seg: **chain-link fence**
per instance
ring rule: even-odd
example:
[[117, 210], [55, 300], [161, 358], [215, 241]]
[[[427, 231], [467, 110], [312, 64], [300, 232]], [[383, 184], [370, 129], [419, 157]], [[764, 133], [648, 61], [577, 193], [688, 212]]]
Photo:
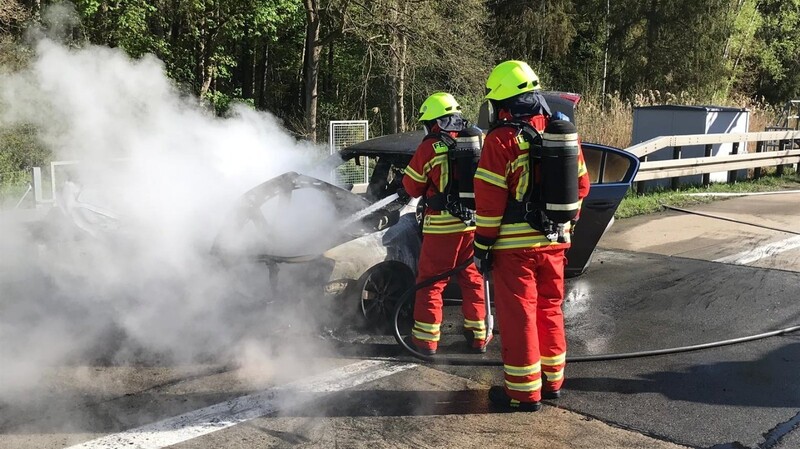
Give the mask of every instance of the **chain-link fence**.
[[[348, 146], [361, 142], [369, 138], [368, 127], [368, 121], [331, 121], [329, 127], [329, 141], [330, 153], [333, 154]], [[350, 160], [336, 168], [336, 179], [337, 183], [342, 184], [353, 183], [351, 184], [366, 183], [369, 181], [370, 164], [366, 157], [358, 157]]]

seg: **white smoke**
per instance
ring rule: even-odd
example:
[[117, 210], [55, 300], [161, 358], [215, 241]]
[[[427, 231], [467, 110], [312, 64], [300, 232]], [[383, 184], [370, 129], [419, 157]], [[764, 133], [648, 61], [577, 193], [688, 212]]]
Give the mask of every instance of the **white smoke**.
[[[39, 40], [33, 64], [24, 71], [0, 76], [0, 126], [34, 125], [56, 160], [79, 160], [72, 188], [80, 189], [80, 199], [112, 211], [110, 215], [89, 214], [95, 233], [65, 227], [47, 228], [48, 235], [34, 237], [29, 230], [6, 224], [0, 232], [0, 403], [33, 388], [48, 367], [98, 357], [121, 363], [145, 353], [181, 362], [210, 357], [220, 361], [230, 354], [250, 354], [281, 321], [264, 304], [267, 291], [265, 268], [252, 266], [236, 269], [222, 266], [208, 256], [211, 241], [240, 194], [265, 180], [310, 162], [322, 150], [289, 135], [272, 115], [234, 105], [229, 118], [216, 117], [195, 100], [181, 94], [164, 73], [163, 63], [150, 55], [134, 61], [119, 50], [95, 46], [73, 49], [48, 39]], [[273, 356], [265, 345], [258, 360]]]

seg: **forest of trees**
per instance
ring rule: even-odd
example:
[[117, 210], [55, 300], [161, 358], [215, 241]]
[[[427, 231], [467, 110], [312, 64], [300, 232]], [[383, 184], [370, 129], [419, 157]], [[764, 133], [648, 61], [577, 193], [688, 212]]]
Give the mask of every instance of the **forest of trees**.
[[[73, 41], [121, 47], [134, 57], [150, 52], [164, 61], [168, 74], [187, 91], [207, 100], [222, 114], [233, 99], [280, 116], [292, 131], [308, 139], [321, 138], [330, 119], [368, 119], [373, 135], [401, 131], [413, 125], [416, 109], [425, 96], [437, 90], [449, 90], [461, 100], [468, 112], [475, 113], [482, 97], [485, 78], [495, 63], [510, 58], [527, 60], [540, 76], [546, 89], [578, 92], [602, 105], [609, 98], [630, 101], [646, 90], [657, 90], [668, 98], [688, 98], [702, 102], [722, 102], [739, 96], [777, 105], [800, 95], [800, 0], [70, 0], [81, 22], [71, 33]], [[53, 0], [0, 0], [0, 65], [14, 68], [25, 63], [24, 37], [27, 26], [39, 20]]]

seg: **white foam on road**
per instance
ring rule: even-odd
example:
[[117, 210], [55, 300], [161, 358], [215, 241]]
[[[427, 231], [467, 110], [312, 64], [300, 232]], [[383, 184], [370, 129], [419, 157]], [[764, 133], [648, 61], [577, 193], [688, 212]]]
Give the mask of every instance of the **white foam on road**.
[[731, 264], [744, 265], [794, 249], [800, 248], [800, 236], [796, 236], [775, 242], [746, 251], [717, 259], [713, 262], [727, 263]]
[[369, 360], [352, 364], [258, 393], [237, 398], [154, 423], [72, 446], [66, 449], [109, 449], [114, 448], [149, 449], [159, 449], [192, 439], [248, 421], [278, 411], [283, 402], [295, 406], [322, 396], [347, 389], [416, 367], [414, 364]]

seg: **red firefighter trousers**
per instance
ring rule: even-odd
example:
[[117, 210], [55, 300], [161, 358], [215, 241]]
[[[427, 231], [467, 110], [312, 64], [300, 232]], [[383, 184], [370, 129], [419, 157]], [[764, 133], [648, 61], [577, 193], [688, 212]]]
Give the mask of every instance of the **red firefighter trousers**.
[[506, 393], [513, 399], [525, 402], [533, 402], [541, 400], [541, 390], [550, 391], [561, 389], [565, 365], [566, 345], [562, 307], [564, 295], [565, 248], [550, 249], [546, 248], [527, 249], [500, 250], [493, 252], [494, 261], [492, 273], [497, 316], [499, 324]]
[[[473, 257], [473, 231], [449, 234], [424, 234], [418, 267], [417, 283], [442, 274]], [[414, 327], [412, 331], [412, 339], [415, 345], [421, 348], [434, 350], [438, 348], [443, 304], [442, 293], [450, 279], [443, 279], [416, 292], [414, 310]], [[476, 340], [485, 340], [485, 308], [482, 277], [474, 265], [470, 264], [467, 268], [457, 273], [457, 281], [461, 289], [463, 301], [462, 306], [465, 328], [472, 330]]]

